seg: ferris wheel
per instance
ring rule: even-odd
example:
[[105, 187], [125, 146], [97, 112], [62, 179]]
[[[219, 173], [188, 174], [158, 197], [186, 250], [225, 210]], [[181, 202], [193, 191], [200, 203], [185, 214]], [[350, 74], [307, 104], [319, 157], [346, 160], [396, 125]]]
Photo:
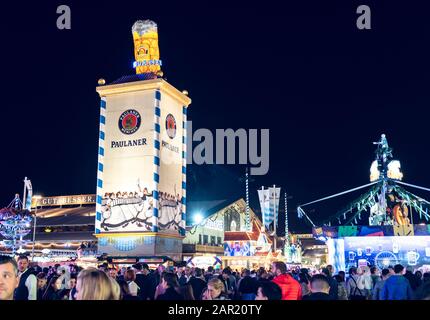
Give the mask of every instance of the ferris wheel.
[[387, 268], [389, 266], [393, 266], [397, 264], [398, 264], [398, 260], [396, 256], [393, 252], [389, 251], [380, 251], [375, 257], [375, 265], [379, 267], [381, 269]]

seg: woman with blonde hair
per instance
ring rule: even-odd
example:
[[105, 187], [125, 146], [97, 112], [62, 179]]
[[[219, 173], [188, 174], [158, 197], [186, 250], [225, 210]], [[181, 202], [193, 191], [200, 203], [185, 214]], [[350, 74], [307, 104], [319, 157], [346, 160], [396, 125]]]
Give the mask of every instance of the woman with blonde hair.
[[220, 279], [216, 278], [212, 278], [207, 284], [207, 288], [204, 292], [202, 298], [202, 300], [230, 300], [226, 294], [225, 293], [225, 287], [223, 283]]
[[80, 272], [77, 278], [77, 282], [76, 286], [77, 294], [76, 293], [77, 300], [114, 300], [118, 299], [117, 295], [109, 278], [104, 272], [99, 270], [95, 268], [87, 268]]
[[110, 282], [111, 281], [112, 289], [113, 299], [111, 300], [121, 300], [121, 288], [119, 284], [114, 278], [110, 277], [109, 278]]

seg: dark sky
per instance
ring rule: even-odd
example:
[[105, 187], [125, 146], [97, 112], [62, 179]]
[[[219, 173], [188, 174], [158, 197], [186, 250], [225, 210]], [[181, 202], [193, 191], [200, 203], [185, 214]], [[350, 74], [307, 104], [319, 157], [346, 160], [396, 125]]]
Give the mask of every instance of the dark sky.
[[[295, 1], [281, 7], [276, 0], [257, 4], [211, 1], [166, 3], [159, 1], [144, 2], [66, 1], [42, 1], [24, 4], [8, 2], [1, 8], [1, 73], [2, 85], [0, 115], [1, 127], [0, 205], [6, 206], [17, 192], [22, 193], [24, 176], [31, 178], [36, 193], [47, 195], [95, 193], [99, 111], [99, 98], [95, 90], [98, 78], [104, 77], [109, 83], [123, 75], [132, 74], [133, 49], [131, 26], [137, 19], [153, 19], [158, 25], [160, 51], [165, 78], [180, 90], [187, 89], [193, 101], [188, 112], [194, 128], [270, 128], [270, 172], [265, 176], [254, 177], [251, 196], [253, 205], [258, 206], [256, 188], [276, 184], [288, 190], [292, 210], [298, 204], [367, 183], [374, 150], [373, 143], [385, 132], [396, 157], [401, 160], [405, 181], [430, 187], [429, 162], [430, 151], [429, 128], [430, 23], [428, 8], [418, 1], [398, 3], [390, 1]], [[243, 184], [238, 180], [245, 170], [244, 166], [189, 167], [189, 200], [235, 194], [244, 195]], [[372, 30], [359, 31], [356, 27], [356, 9], [359, 4], [369, 4], [372, 10]], [[61, 4], [70, 5], [72, 13], [72, 30], [56, 29], [56, 7]], [[315, 218], [326, 216], [346, 204], [345, 198], [333, 201], [333, 208], [313, 212]], [[292, 216], [293, 227], [300, 227], [300, 222]]]

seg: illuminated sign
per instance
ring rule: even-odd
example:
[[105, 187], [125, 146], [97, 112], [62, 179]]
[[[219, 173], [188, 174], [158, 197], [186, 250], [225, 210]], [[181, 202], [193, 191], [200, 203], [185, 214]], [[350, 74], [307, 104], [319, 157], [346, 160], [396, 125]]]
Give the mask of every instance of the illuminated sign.
[[158, 35], [157, 24], [150, 20], [140, 20], [135, 22], [132, 28], [132, 31], [134, 43], [134, 49], [135, 61], [133, 64], [137, 74], [148, 73], [156, 73], [161, 70], [161, 66], [162, 62], [159, 58]]
[[151, 258], [142, 258], [138, 260], [140, 261], [138, 262], [145, 263], [164, 263], [163, 259]]
[[50, 197], [34, 198], [33, 196], [31, 207], [48, 206], [53, 206], [72, 205], [91, 204], [95, 204], [96, 200], [96, 195], [91, 194], [89, 195], [80, 195], [64, 196]]
[[222, 265], [221, 264], [222, 262], [219, 257], [215, 256], [197, 256], [192, 258], [187, 261], [187, 266], [192, 267], [204, 268], [205, 269], [210, 266]]
[[213, 221], [209, 219], [208, 218], [202, 226], [205, 228], [210, 229], [221, 231], [225, 230], [224, 229], [224, 223], [221, 219]]
[[338, 262], [339, 269], [347, 270], [351, 267], [357, 267], [360, 265], [364, 265], [365, 261], [371, 265], [374, 265], [381, 269], [400, 264], [406, 267], [420, 268], [426, 265], [430, 265], [430, 236], [387, 236], [383, 237], [346, 237], [342, 239], [332, 239], [327, 242], [329, 253], [334, 263]]
[[227, 256], [253, 256], [255, 252], [255, 248], [252, 247], [250, 242], [248, 241], [226, 241], [228, 242], [224, 242], [224, 255]]
[[162, 61], [160, 60], [145, 60], [143, 61], [134, 61], [133, 64], [133, 68], [141, 67], [142, 66], [159, 65], [161, 66], [162, 65]]

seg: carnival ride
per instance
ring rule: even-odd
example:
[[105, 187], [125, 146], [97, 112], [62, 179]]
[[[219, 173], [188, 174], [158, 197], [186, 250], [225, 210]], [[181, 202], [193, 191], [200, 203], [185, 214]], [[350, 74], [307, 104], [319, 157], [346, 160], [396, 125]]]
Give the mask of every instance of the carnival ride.
[[426, 191], [430, 191], [430, 189], [408, 183], [402, 182], [403, 175], [400, 169], [400, 162], [393, 159], [392, 150], [389, 146], [385, 134], [382, 134], [379, 142], [374, 142], [377, 147], [375, 154], [377, 155], [371, 166], [370, 173], [370, 183], [365, 185], [332, 195], [297, 206], [298, 217], [303, 218], [314, 227], [317, 226], [303, 209], [303, 207], [341, 196], [362, 189], [369, 188], [367, 192], [335, 214], [320, 222], [318, 226], [349, 226], [363, 225], [364, 216], [363, 212], [368, 212], [368, 226], [403, 226], [413, 224], [413, 214], [417, 212], [420, 222], [424, 219], [428, 221], [430, 217], [428, 210], [430, 207], [430, 202], [404, 189], [403, 186], [414, 188]]
[[33, 218], [30, 211], [25, 209], [19, 197], [19, 194], [16, 194], [14, 199], [6, 208], [0, 209], [0, 233], [4, 238], [2, 242], [7, 249], [11, 249], [13, 257], [17, 253], [21, 254], [24, 250], [22, 246], [30, 242], [22, 239], [31, 232], [31, 225]]

